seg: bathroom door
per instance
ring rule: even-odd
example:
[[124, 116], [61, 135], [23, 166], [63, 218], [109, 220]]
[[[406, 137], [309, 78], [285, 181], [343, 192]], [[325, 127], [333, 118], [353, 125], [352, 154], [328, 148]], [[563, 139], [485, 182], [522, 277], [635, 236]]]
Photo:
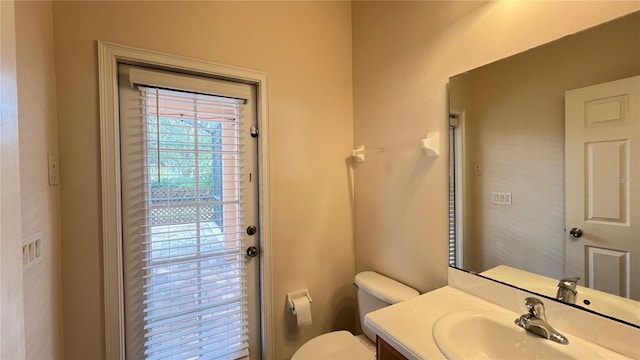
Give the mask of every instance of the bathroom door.
[[640, 133], [640, 76], [623, 79], [568, 91], [565, 95], [565, 195], [566, 201], [565, 276], [581, 276], [580, 284], [616, 295], [640, 300]]

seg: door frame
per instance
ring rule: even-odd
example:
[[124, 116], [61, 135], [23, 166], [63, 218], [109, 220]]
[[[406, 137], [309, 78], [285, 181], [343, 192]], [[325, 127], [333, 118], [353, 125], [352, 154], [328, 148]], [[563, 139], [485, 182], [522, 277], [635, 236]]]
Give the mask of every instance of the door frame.
[[259, 186], [258, 192], [261, 258], [260, 257], [261, 335], [262, 359], [270, 359], [274, 357], [274, 323], [272, 285], [272, 272], [269, 151], [269, 97], [268, 74], [263, 72], [188, 58], [104, 41], [98, 41], [100, 116], [102, 203], [102, 228], [104, 284], [105, 347], [107, 359], [125, 359], [124, 350], [124, 293], [122, 271], [122, 236], [119, 135], [118, 72], [117, 67], [118, 63], [126, 63], [213, 77], [255, 85], [257, 97], [258, 149]]

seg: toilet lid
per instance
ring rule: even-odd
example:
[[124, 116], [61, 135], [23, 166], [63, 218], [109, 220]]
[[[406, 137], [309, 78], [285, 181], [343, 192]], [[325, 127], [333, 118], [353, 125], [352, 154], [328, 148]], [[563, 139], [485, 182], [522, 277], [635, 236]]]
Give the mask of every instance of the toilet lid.
[[315, 359], [350, 360], [371, 360], [375, 358], [375, 353], [370, 350], [360, 341], [348, 331], [334, 331], [316, 337], [308, 341], [299, 348], [292, 357], [291, 360]]

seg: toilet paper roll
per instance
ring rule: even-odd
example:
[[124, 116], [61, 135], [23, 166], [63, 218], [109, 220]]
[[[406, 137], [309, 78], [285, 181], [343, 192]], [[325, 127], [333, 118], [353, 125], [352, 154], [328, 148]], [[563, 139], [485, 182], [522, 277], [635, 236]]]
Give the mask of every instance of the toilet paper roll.
[[297, 326], [299, 327], [312, 324], [312, 318], [310, 304], [309, 299], [305, 296], [303, 296], [292, 300], [294, 305], [294, 310], [293, 312], [297, 319]]

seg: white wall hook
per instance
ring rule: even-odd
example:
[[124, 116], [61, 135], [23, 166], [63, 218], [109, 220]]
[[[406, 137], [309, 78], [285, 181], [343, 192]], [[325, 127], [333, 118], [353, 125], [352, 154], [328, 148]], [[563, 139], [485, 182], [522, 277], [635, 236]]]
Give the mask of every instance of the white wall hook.
[[420, 140], [422, 150], [425, 150], [427, 156], [432, 157], [439, 157], [439, 135], [438, 131], [433, 133], [428, 133], [426, 138]]
[[307, 297], [310, 303], [312, 302], [312, 298], [310, 296], [308, 289], [305, 288], [297, 291], [291, 292], [287, 294], [287, 303], [290, 311], [294, 314], [296, 314], [296, 310], [295, 307], [293, 300], [300, 297]]
[[352, 155], [356, 162], [364, 162], [365, 160], [365, 147], [364, 145], [360, 145], [355, 149], [353, 150]]

